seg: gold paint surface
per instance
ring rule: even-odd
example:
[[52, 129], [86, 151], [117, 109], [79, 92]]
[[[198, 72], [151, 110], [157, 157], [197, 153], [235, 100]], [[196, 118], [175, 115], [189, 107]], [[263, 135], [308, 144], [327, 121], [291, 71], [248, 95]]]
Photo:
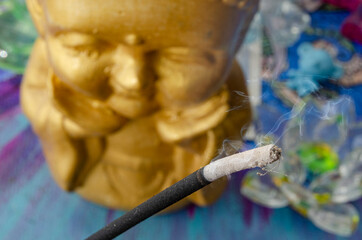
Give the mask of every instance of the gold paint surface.
[[[40, 35], [34, 46], [21, 88], [21, 104], [35, 132], [40, 138], [45, 156], [55, 181], [65, 190], [76, 192], [88, 200], [113, 208], [130, 209], [208, 163], [214, 157], [225, 138], [239, 137], [239, 130], [251, 120], [250, 106], [233, 91], [240, 91], [247, 93], [242, 71], [234, 59], [235, 52], [239, 47], [258, 4], [256, 0], [223, 1], [219, 0], [149, 0], [145, 1], [131, 0], [118, 1], [114, 0], [27, 0], [28, 7]], [[206, 205], [216, 200], [227, 182], [223, 179], [197, 192], [176, 205], [174, 209], [190, 202], [200, 205]], [[238, 106], [242, 106], [232, 111], [227, 110]]]

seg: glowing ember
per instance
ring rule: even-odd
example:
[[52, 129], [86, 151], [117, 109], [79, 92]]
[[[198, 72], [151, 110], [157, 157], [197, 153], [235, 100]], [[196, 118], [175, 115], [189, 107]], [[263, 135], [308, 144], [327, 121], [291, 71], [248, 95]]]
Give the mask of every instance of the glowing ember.
[[338, 166], [339, 161], [338, 156], [331, 146], [325, 143], [310, 143], [302, 143], [298, 149], [297, 153], [301, 161], [311, 172], [316, 173], [324, 173], [336, 169]]

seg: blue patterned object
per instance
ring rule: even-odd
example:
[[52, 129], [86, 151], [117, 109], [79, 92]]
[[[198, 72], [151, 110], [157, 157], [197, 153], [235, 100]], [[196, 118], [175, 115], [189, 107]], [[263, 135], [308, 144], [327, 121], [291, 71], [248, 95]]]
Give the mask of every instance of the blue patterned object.
[[331, 80], [336, 81], [343, 76], [343, 69], [339, 66], [334, 63], [332, 58], [326, 50], [314, 48], [310, 43], [304, 43], [299, 46], [297, 51], [299, 55], [299, 66], [298, 70], [289, 70], [288, 75], [289, 79], [286, 84], [288, 87], [296, 91], [298, 95], [302, 97], [307, 95], [318, 90], [321, 86], [320, 84], [326, 81]]
[[[311, 27], [309, 28], [302, 34], [300, 39], [292, 46], [288, 49], [287, 56], [290, 69], [298, 69], [298, 60], [299, 62], [298, 50], [299, 46], [306, 43], [311, 43], [320, 40], [326, 41], [336, 48], [336, 58], [339, 63], [347, 63], [355, 56], [362, 57], [362, 45], [351, 42], [340, 34], [340, 29], [341, 25], [346, 18], [350, 13], [344, 10], [337, 10], [329, 11], [321, 10], [323, 11], [318, 11], [311, 14]], [[362, 85], [347, 87], [340, 87], [334, 84], [323, 84], [324, 86], [337, 92], [342, 95], [349, 95], [355, 103], [356, 107], [356, 113], [358, 120], [362, 120]], [[289, 109], [282, 102], [282, 101], [275, 96], [268, 83], [264, 83], [263, 88], [263, 102], [268, 102], [272, 101], [274, 106], [282, 109], [283, 113]], [[288, 80], [288, 74], [289, 70], [286, 71], [281, 73], [279, 77], [282, 82]]]

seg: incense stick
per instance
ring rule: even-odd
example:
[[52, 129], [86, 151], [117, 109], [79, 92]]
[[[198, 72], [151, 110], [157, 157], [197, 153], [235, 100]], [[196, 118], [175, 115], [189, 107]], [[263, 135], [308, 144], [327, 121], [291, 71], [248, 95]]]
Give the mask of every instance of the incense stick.
[[281, 149], [272, 144], [266, 146], [239, 153], [222, 158], [209, 164], [169, 187], [140, 205], [126, 213], [86, 239], [89, 240], [109, 240], [114, 238], [126, 231], [132, 227], [155, 214], [177, 202], [214, 181], [222, 177], [242, 170], [259, 167], [263, 168], [270, 164], [279, 160], [281, 156]]
[[254, 168], [258, 167], [263, 168], [272, 163], [278, 160], [281, 156], [281, 149], [274, 145], [270, 144], [262, 147], [257, 148], [243, 152], [234, 154], [223, 158], [213, 162], [205, 166], [203, 172], [204, 177], [210, 182], [212, 182], [224, 176], [246, 169]]

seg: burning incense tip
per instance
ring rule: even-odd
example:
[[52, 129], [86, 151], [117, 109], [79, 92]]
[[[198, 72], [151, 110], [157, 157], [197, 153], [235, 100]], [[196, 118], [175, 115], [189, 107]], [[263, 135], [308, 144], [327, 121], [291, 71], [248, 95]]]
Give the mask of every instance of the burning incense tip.
[[278, 147], [272, 144], [257, 148], [247, 151], [235, 154], [221, 159], [211, 163], [203, 168], [203, 172], [205, 179], [212, 182], [221, 177], [243, 170], [258, 167], [263, 168], [277, 161], [281, 158], [281, 154], [282, 150]]
[[277, 161], [281, 158], [282, 150], [282, 149], [276, 146], [273, 146], [271, 150], [270, 151], [270, 156], [271, 162], [269, 163], [273, 163]]

